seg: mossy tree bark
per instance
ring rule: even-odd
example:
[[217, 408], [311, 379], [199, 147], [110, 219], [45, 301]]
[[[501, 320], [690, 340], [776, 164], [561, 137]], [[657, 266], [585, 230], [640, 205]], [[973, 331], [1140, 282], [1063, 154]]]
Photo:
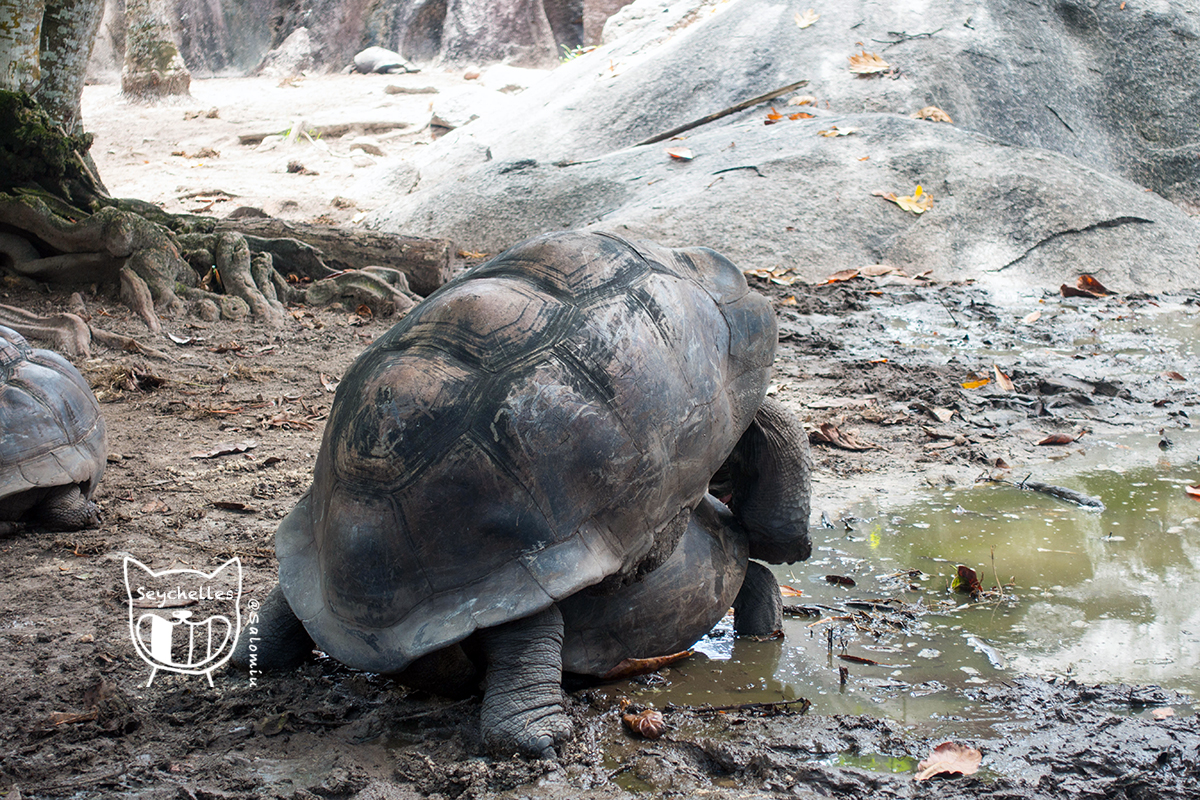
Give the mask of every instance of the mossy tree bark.
[[125, 59], [122, 74], [122, 92], [127, 97], [138, 99], [150, 99], [172, 95], [188, 95], [190, 76], [176, 44], [169, 21], [167, 0], [125, 0], [126, 38]]

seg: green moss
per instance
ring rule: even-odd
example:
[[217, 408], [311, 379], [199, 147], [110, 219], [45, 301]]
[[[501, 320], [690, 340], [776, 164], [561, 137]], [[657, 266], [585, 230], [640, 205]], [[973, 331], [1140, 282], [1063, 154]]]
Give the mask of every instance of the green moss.
[[60, 197], [73, 199], [72, 187], [90, 184], [79, 161], [92, 145], [92, 134], [67, 135], [27, 93], [0, 90], [0, 192], [11, 193], [18, 189], [41, 189]]

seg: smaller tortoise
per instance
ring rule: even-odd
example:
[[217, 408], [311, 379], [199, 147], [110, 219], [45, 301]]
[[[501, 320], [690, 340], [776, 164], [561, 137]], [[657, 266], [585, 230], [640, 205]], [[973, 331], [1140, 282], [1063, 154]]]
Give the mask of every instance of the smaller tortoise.
[[107, 452], [106, 431], [97, 401], [83, 377], [68, 361], [52, 351], [34, 348], [16, 331], [0, 325], [0, 534], [12, 533], [26, 523], [53, 530], [76, 530], [97, 522], [98, 508], [90, 499], [105, 469]]

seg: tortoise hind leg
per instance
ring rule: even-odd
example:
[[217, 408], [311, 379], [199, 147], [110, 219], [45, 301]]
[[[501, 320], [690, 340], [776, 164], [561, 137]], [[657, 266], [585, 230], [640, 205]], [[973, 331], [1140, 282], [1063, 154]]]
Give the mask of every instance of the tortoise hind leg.
[[232, 663], [243, 670], [266, 671], [281, 671], [294, 668], [312, 656], [314, 644], [300, 621], [292, 611], [278, 584], [269, 594], [257, 611], [248, 615], [231, 658]]
[[563, 617], [558, 608], [552, 605], [543, 612], [478, 632], [487, 660], [486, 687], [481, 710], [481, 725], [485, 745], [497, 755], [507, 755], [516, 752], [535, 757], [554, 758], [554, 746], [573, 736], [572, 724], [564, 712], [561, 683], [562, 665]]
[[95, 503], [84, 497], [78, 484], [70, 484], [62, 487], [56, 487], [48, 492], [34, 511], [34, 519], [36, 523], [51, 530], [68, 531], [79, 530], [94, 524], [98, 521], [99, 509]]
[[722, 468], [722, 473], [728, 473], [732, 495], [730, 506], [749, 536], [750, 557], [773, 563], [788, 563], [809, 558], [811, 548], [808, 528], [812, 460], [806, 433], [778, 401], [767, 398]]
[[778, 583], [773, 573], [765, 565], [750, 560], [742, 586], [733, 603], [734, 615], [734, 630], [738, 635], [755, 636], [771, 636], [782, 629], [782, 601]]

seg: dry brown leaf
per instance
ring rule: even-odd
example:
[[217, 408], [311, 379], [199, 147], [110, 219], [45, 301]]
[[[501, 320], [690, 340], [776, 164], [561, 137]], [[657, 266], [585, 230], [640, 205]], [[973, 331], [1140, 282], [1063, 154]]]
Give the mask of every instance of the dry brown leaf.
[[830, 128], [831, 129], [818, 131], [818, 134], [827, 138], [831, 137], [846, 136], [856, 132], [860, 129], [856, 128], [840, 128], [835, 125]]
[[960, 385], [965, 389], [976, 389], [991, 383], [991, 378], [984, 374], [979, 374], [971, 373]]
[[683, 147], [673, 147], [666, 150], [667, 155], [674, 159], [689, 161], [695, 157], [689, 148]]
[[996, 383], [1004, 392], [1016, 392], [1015, 387], [1012, 381], [1007, 375], [1000, 371], [997, 365], [993, 365]]
[[1032, 324], [1040, 319], [1042, 313], [1041, 310], [1036, 310], [1023, 318], [1022, 321], [1023, 324]]
[[621, 680], [653, 672], [693, 655], [692, 649], [663, 656], [648, 658], [628, 658], [623, 660], [604, 675], [604, 680]]
[[825, 576], [826, 582], [832, 585], [837, 585], [849, 587], [855, 587], [857, 584], [853, 579], [845, 576], [829, 574]]
[[955, 410], [939, 407], [929, 407], [928, 411], [934, 418], [943, 423], [947, 423], [951, 421], [952, 417], [956, 413]]
[[801, 119], [810, 119], [814, 117], [812, 114], [804, 112], [797, 112], [792, 114], [788, 115], [788, 119], [793, 121]]
[[927, 106], [912, 114], [911, 117], [915, 119], [924, 119], [937, 122], [953, 123], [952, 119], [946, 112], [935, 106]]
[[785, 584], [780, 584], [780, 591], [782, 597], [796, 597], [804, 595], [802, 590], [801, 590]]
[[911, 196], [896, 197], [895, 193], [876, 191], [872, 194], [894, 203], [904, 210], [919, 215], [933, 206], [933, 197], [925, 192], [922, 186], [918, 185]]
[[811, 443], [827, 443], [846, 450], [855, 451], [862, 451], [874, 449], [879, 449], [879, 445], [861, 440], [852, 432], [842, 432], [835, 424], [826, 422], [821, 424], [817, 430], [810, 433], [809, 438]]
[[860, 274], [858, 269], [848, 269], [838, 271], [828, 276], [824, 283], [832, 283], [848, 281], [856, 278]]
[[982, 754], [974, 748], [954, 742], [944, 742], [933, 749], [929, 757], [918, 764], [918, 771], [913, 780], [924, 781], [937, 774], [954, 774], [971, 775], [977, 772], [982, 761]]
[[1084, 274], [1079, 276], [1074, 287], [1063, 284], [1059, 287], [1063, 297], [1080, 297], [1099, 298], [1112, 293], [1091, 275]]
[[1186, 494], [1195, 498], [1200, 498], [1200, 485], [1190, 485], [1185, 487]]
[[665, 722], [661, 712], [649, 709], [638, 714], [625, 714], [622, 718], [624, 724], [629, 730], [647, 739], [658, 739], [665, 730]]
[[893, 68], [887, 61], [884, 61], [877, 53], [867, 53], [864, 49], [861, 54], [848, 57], [850, 62], [850, 71], [856, 74], [876, 74], [885, 72]]
[[794, 19], [797, 26], [802, 29], [809, 27], [819, 20], [820, 16], [811, 8], [802, 13], [798, 12], [794, 15]]
[[1156, 708], [1151, 711], [1151, 716], [1156, 720], [1160, 721], [1175, 715], [1174, 709], [1169, 707], [1163, 707], [1161, 708]]
[[768, 120], [777, 121], [783, 118], [784, 115], [780, 114], [772, 105], [771, 111], [767, 116]]
[[797, 106], [811, 105], [815, 106], [817, 103], [817, 98], [812, 95], [801, 95], [790, 98], [787, 104]]
[[838, 658], [847, 662], [865, 665], [873, 665], [877, 666], [881, 665], [879, 661], [863, 657], [843, 653], [838, 655]]
[[241, 442], [215, 445], [211, 450], [198, 452], [189, 454], [189, 458], [198, 459], [208, 459], [230, 454], [243, 453], [258, 446], [255, 440], [246, 440]]
[[1185, 382], [1186, 378], [1178, 372], [1174, 371], [1165, 371], [1161, 373], [1162, 377], [1172, 380], [1176, 381]]
[[1060, 433], [1056, 433], [1048, 436], [1036, 443], [1036, 445], [1063, 445], [1070, 444], [1076, 441], [1077, 437], [1072, 434]]
[[880, 264], [863, 266], [859, 269], [862, 275], [868, 277], [879, 277], [892, 275], [901, 276], [907, 276], [904, 272], [898, 268]]

